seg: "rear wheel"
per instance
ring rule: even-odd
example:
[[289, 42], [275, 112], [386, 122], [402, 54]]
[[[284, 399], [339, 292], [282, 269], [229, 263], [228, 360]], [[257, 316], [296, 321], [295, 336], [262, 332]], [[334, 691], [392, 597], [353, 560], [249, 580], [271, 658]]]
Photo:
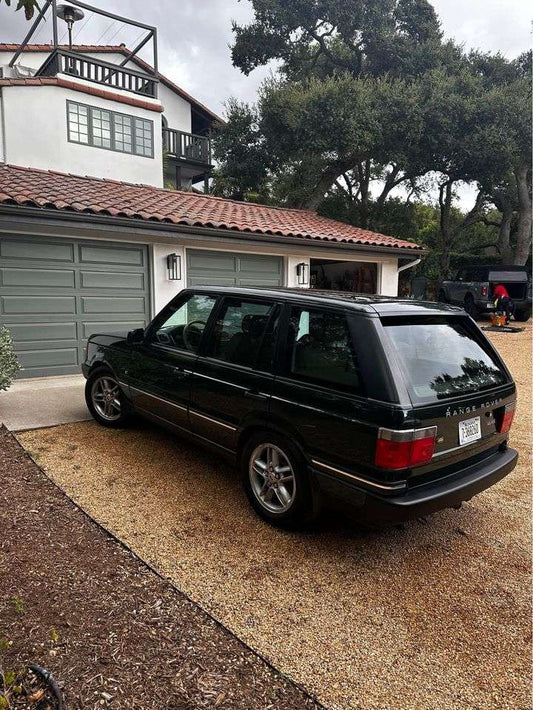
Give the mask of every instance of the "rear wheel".
[[309, 522], [317, 516], [313, 500], [313, 496], [306, 462], [296, 446], [283, 437], [265, 431], [254, 435], [245, 445], [241, 459], [241, 469], [245, 491], [252, 506], [263, 519], [272, 524], [283, 527], [296, 527]]
[[95, 420], [104, 426], [111, 427], [118, 427], [123, 426], [129, 416], [129, 412], [125, 398], [120, 389], [120, 386], [114, 375], [109, 370], [98, 370], [88, 378], [85, 389], [85, 397], [88, 408]]
[[465, 298], [464, 302], [464, 306], [465, 310], [472, 319], [476, 320], [479, 316], [479, 311], [475, 304], [474, 300], [472, 295], [468, 294]]
[[517, 309], [514, 314], [514, 316], [515, 320], [521, 322], [525, 322], [529, 320], [531, 318], [532, 312], [531, 308], [527, 309]]

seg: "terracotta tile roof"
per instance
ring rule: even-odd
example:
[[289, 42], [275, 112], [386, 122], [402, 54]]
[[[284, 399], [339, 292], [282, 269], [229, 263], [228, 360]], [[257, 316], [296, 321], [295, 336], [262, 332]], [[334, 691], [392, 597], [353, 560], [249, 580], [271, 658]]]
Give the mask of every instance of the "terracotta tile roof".
[[[189, 102], [193, 104], [197, 110], [208, 115], [213, 121], [224, 123], [223, 119], [216, 114], [164, 75], [158, 72], [157, 76], [160, 81], [173, 91]], [[88, 52], [119, 53], [128, 57], [132, 52], [124, 45], [73, 45], [72, 50], [79, 53]], [[52, 51], [54, 48], [52, 44], [28, 44], [23, 51], [36, 52]], [[130, 60], [146, 71], [153, 72], [153, 68], [138, 56], [135, 56]], [[19, 44], [10, 44], [0, 43], [0, 52], [5, 51], [15, 51], [19, 48]], [[60, 45], [60, 48], [67, 50], [69, 49], [68, 45]]]
[[376, 233], [320, 216], [309, 210], [282, 208], [239, 202], [191, 192], [173, 191], [146, 185], [136, 185], [115, 181], [15, 166], [0, 166], [0, 203], [90, 214], [129, 218], [155, 222], [202, 227], [268, 235], [295, 237], [322, 243], [339, 243], [421, 251], [422, 247], [407, 241]]

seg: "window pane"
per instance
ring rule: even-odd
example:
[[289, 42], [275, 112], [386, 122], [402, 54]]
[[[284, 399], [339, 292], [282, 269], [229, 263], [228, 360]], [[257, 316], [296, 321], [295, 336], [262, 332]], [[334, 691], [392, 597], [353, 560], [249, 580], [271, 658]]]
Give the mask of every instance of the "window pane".
[[187, 301], [176, 306], [172, 303], [165, 308], [160, 317], [160, 322], [155, 324], [154, 340], [158, 343], [197, 353], [203, 331], [216, 301], [215, 296], [193, 295]]
[[152, 126], [152, 122], [144, 119], [135, 119], [135, 151], [137, 154], [151, 157], [153, 153]]
[[69, 140], [80, 143], [88, 144], [87, 111], [86, 107], [73, 103], [68, 103], [68, 118]]
[[415, 403], [430, 402], [471, 392], [475, 392], [506, 383], [506, 376], [492, 356], [486, 351], [477, 339], [476, 333], [467, 320], [458, 318], [450, 319], [440, 317], [429, 319], [383, 319], [384, 324], [402, 365], [411, 398]]
[[234, 364], [250, 367], [254, 366], [274, 304], [253, 302], [239, 299], [227, 299], [215, 326], [215, 333], [209, 356]]
[[93, 145], [99, 147], [111, 148], [111, 116], [110, 112], [94, 108], [92, 110]]
[[275, 352], [281, 309], [278, 304], [275, 309], [270, 318], [261, 344], [260, 349], [255, 365], [255, 369], [267, 372], [272, 372], [274, 363]]
[[114, 139], [115, 149], [124, 152], [132, 152], [132, 143], [131, 139], [132, 131], [132, 121], [131, 117], [115, 114], [114, 117]]
[[291, 311], [289, 342], [293, 344], [289, 348], [290, 357], [289, 370], [292, 374], [300, 378], [315, 382], [332, 385], [339, 388], [355, 391], [360, 387], [359, 373], [351, 335], [347, 320], [345, 315], [324, 311], [295, 308]]

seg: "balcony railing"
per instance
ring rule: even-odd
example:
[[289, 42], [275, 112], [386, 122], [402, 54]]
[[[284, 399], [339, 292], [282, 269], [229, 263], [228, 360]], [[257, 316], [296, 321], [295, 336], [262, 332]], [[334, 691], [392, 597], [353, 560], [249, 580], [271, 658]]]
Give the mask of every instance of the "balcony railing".
[[206, 164], [211, 165], [211, 155], [210, 140], [206, 137], [188, 133], [170, 128], [163, 128], [163, 148], [167, 151], [169, 155], [183, 160]]
[[157, 97], [158, 79], [141, 72], [96, 59], [80, 54], [56, 48], [50, 55], [45, 62], [37, 72], [36, 76], [55, 76], [59, 73], [68, 74], [84, 80], [104, 85], [110, 88], [128, 91], [153, 98]]

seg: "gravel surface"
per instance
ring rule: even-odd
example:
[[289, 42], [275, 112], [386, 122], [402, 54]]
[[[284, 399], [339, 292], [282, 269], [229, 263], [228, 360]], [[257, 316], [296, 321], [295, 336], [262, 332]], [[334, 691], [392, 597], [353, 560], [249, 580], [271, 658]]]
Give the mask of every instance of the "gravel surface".
[[0, 708], [15, 710], [50, 710], [57, 706], [32, 691], [24, 698], [29, 679], [22, 669], [35, 662], [51, 672], [63, 690], [66, 710], [91, 710], [108, 706], [120, 710], [302, 710], [320, 710], [316, 704], [186, 598], [88, 518], [38, 468], [8, 432], [0, 427], [0, 469], [2, 476], [0, 500]]
[[90, 422], [25, 433], [18, 437], [48, 472], [77, 502], [233, 631], [272, 661], [282, 672], [302, 683], [332, 710], [429, 710], [530, 709], [530, 558], [531, 324], [520, 334], [489, 334], [512, 371], [519, 389], [519, 406], [510, 441], [521, 453], [520, 465], [508, 478], [463, 506], [393, 530], [367, 533], [345, 520], [326, 518], [315, 532], [303, 534], [280, 532], [261, 522], [249, 508], [232, 470], [192, 445], [146, 425], [113, 432]]

